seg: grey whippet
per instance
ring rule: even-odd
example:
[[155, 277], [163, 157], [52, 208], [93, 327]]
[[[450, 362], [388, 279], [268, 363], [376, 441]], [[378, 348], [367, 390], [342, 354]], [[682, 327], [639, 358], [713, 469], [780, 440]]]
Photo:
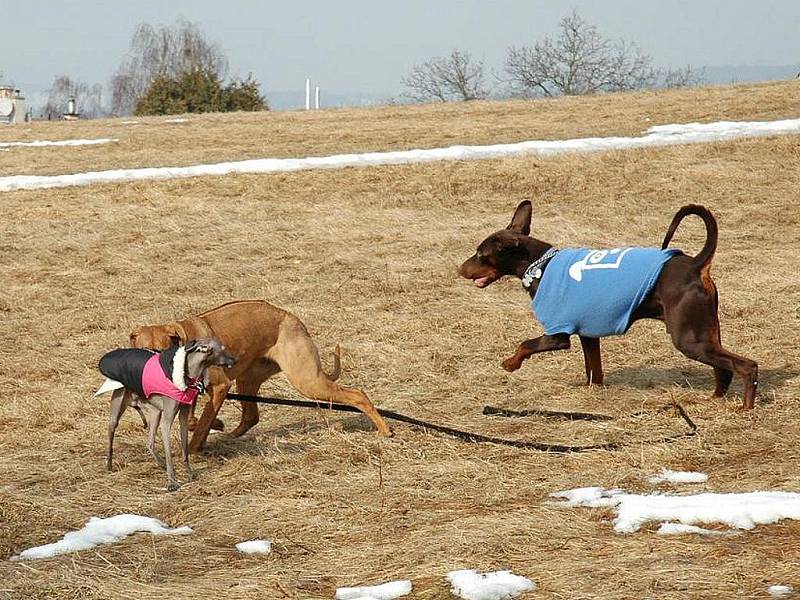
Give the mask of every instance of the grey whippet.
[[[219, 340], [212, 338], [190, 341], [184, 346], [175, 346], [162, 352], [138, 349], [120, 349], [109, 352], [100, 359], [99, 370], [108, 378], [94, 396], [112, 391], [108, 436], [107, 470], [111, 470], [112, 466], [114, 434], [123, 413], [128, 406], [146, 410], [149, 428], [147, 449], [160, 467], [167, 470], [167, 489], [172, 492], [180, 487], [176, 480], [169, 440], [170, 429], [177, 414], [179, 418], [181, 445], [185, 468], [190, 482], [194, 477], [188, 458], [188, 419], [191, 408], [198, 394], [204, 390], [208, 380], [208, 368], [214, 366], [230, 368], [236, 363], [236, 359]], [[163, 423], [161, 428], [165, 462], [157, 455], [155, 448], [155, 435], [163, 416]]]

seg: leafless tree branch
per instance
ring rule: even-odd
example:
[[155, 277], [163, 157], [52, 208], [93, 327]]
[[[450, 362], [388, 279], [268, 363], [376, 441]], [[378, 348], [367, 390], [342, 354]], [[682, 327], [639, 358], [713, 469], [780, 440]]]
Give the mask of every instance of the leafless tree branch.
[[487, 93], [484, 87], [484, 71], [483, 62], [475, 61], [469, 53], [455, 49], [446, 57], [437, 57], [414, 67], [408, 76], [402, 78], [402, 83], [408, 89], [406, 96], [421, 102], [434, 100], [443, 102], [455, 100], [469, 101], [486, 97]]
[[510, 47], [507, 53], [505, 69], [509, 82], [516, 91], [524, 95], [577, 95], [608, 91], [634, 90], [653, 86], [657, 81], [659, 72], [653, 68], [651, 58], [643, 54], [635, 44], [623, 41], [615, 42], [603, 37], [595, 28], [574, 11], [559, 22], [560, 33], [557, 39], [546, 38], [530, 47]]
[[77, 109], [83, 118], [97, 118], [105, 115], [102, 98], [102, 86], [98, 84], [90, 85], [84, 82], [76, 81], [65, 75], [56, 76], [52, 85], [48, 92], [47, 101], [43, 109], [43, 113], [50, 118], [58, 119], [67, 111], [69, 98], [75, 98]]

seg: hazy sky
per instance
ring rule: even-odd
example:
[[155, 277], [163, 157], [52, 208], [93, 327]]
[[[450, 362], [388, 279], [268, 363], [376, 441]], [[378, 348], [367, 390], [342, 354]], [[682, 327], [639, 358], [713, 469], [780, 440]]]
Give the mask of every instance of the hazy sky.
[[263, 91], [301, 89], [307, 76], [324, 89], [356, 91], [394, 95], [401, 91], [400, 79], [415, 64], [456, 47], [470, 51], [492, 68], [501, 67], [508, 45], [526, 45], [556, 32], [558, 21], [574, 8], [608, 37], [635, 41], [659, 66], [706, 65], [783, 65], [800, 63], [800, 0], [677, 0], [671, 1], [631, 0], [390, 0], [308, 0], [282, 1], [206, 0], [140, 0], [129, 2], [110, 0], [73, 0], [69, 3], [37, 0], [4, 0], [0, 15], [0, 74], [22, 86], [48, 87], [55, 75], [64, 73], [81, 80], [106, 85], [127, 50], [132, 32], [137, 23], [172, 24], [179, 15], [199, 24], [209, 39], [219, 44], [229, 57], [232, 75], [253, 72]]

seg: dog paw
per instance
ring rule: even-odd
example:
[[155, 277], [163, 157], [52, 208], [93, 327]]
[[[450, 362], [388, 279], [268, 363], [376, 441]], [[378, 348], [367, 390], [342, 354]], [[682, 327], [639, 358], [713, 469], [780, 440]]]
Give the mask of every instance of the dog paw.
[[180, 484], [176, 482], [169, 482], [167, 486], [167, 491], [172, 492], [176, 491], [180, 488]]
[[513, 357], [506, 359], [501, 364], [502, 368], [508, 372], [513, 372], [519, 369], [521, 365], [519, 361], [518, 361]]

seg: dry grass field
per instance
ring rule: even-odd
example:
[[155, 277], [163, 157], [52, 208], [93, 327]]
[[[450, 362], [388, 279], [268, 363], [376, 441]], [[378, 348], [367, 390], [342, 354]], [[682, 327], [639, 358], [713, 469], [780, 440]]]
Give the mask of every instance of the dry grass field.
[[[525, 598], [766, 598], [769, 584], [800, 585], [800, 521], [786, 521], [728, 537], [656, 536], [654, 524], [627, 536], [613, 532], [610, 510], [547, 506], [548, 493], [592, 484], [640, 492], [800, 490], [800, 136], [594, 154], [211, 178], [0, 193], [0, 377], [0, 598], [332, 598], [336, 587], [410, 578], [416, 599], [450, 598], [444, 574], [456, 568], [511, 569], [538, 584]], [[145, 435], [134, 412], [118, 428], [114, 472], [104, 470], [108, 399], [90, 397], [103, 380], [95, 368], [99, 355], [124, 343], [135, 325], [179, 319], [233, 299], [264, 298], [299, 315], [315, 338], [327, 367], [336, 342], [343, 347], [343, 383], [364, 389], [377, 405], [432, 421], [508, 438], [579, 444], [621, 441], [623, 449], [563, 455], [463, 442], [396, 423], [393, 439], [377, 438], [364, 418], [315, 410], [262, 407], [260, 423], [240, 440], [212, 433], [206, 453], [193, 458], [200, 477], [172, 494], [164, 490], [165, 478], [145, 452]], [[157, 118], [69, 123], [41, 123], [0, 129], [0, 141], [114, 137], [114, 145], [76, 148], [16, 148], [0, 153], [0, 174], [52, 174], [125, 167], [180, 165], [271, 156], [296, 156], [598, 135], [635, 135], [656, 123], [800, 117], [800, 86], [792, 83], [552, 100], [266, 114], [189, 116], [186, 123], [168, 124]], [[580, 349], [534, 357], [513, 375], [499, 368], [518, 342], [540, 332], [517, 280], [501, 281], [481, 291], [455, 273], [485, 235], [507, 224], [517, 203], [526, 196], [535, 201], [533, 235], [562, 246], [658, 245], [676, 208], [693, 201], [710, 207], [720, 222], [720, 241], [712, 272], [720, 290], [723, 343], [760, 363], [760, 394], [755, 411], [742, 415], [740, 379], [726, 399], [712, 399], [713, 371], [678, 354], [658, 322], [638, 322], [625, 337], [604, 340], [607, 388], [585, 389]], [[156, 517], [173, 526], [190, 525], [195, 533], [178, 537], [132, 536], [120, 543], [43, 561], [9, 562], [8, 557], [82, 527], [88, 518], [127, 512]], [[481, 416], [483, 405], [597, 412], [619, 417], [612, 422], [570, 423], [541, 418], [503, 419]], [[699, 426], [699, 435], [666, 444], [652, 440], [685, 429], [675, 415], [649, 413], [669, 402], [680, 402]], [[707, 472], [706, 485], [653, 487], [646, 478], [664, 468]], [[700, 223], [690, 219], [672, 244], [695, 254], [706, 236]], [[273, 552], [267, 558], [241, 555], [233, 544], [253, 538], [273, 539]], [[281, 375], [261, 387], [264, 394], [297, 397]], [[228, 401], [220, 414], [229, 429], [239, 421], [239, 403]]]

